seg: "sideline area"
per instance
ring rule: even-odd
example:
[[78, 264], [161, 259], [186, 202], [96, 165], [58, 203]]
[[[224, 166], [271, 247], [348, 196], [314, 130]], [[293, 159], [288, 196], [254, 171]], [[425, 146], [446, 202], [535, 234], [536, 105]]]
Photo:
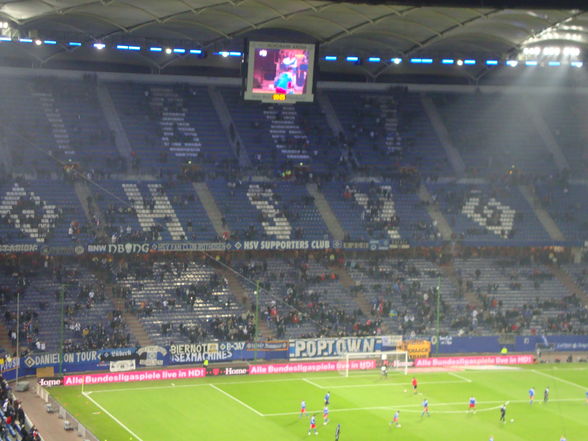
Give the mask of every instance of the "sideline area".
[[[42, 434], [44, 441], [79, 441], [80, 439], [75, 430], [68, 431], [64, 430], [63, 419], [59, 418], [57, 413], [49, 414], [46, 410], [44, 401], [30, 388], [27, 392], [15, 392], [16, 398], [22, 402], [28, 416]], [[34, 388], [33, 378], [31, 381], [31, 387]]]

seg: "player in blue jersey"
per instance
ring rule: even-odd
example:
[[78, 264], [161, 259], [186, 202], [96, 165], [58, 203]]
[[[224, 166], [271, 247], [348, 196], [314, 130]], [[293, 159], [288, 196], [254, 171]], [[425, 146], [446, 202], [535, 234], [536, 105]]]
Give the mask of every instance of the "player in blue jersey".
[[306, 403], [303, 399], [301, 402], [301, 406], [300, 411], [299, 418], [305, 415], [306, 413]]
[[329, 410], [327, 406], [325, 406], [323, 410], [323, 425], [324, 425], [328, 424], [329, 420]]
[[532, 405], [534, 401], [535, 393], [534, 387], [531, 387], [529, 390], [529, 404]]
[[328, 406], [330, 403], [330, 393], [329, 391], [325, 394], [324, 398], [324, 402], [325, 406]]
[[425, 415], [428, 416], [430, 416], [429, 409], [429, 404], [428, 399], [424, 399], [424, 400], [422, 403], [423, 409], [421, 415], [421, 417]]
[[318, 431], [316, 425], [316, 417], [313, 415], [310, 420], [309, 430], [308, 431], [308, 435], [310, 435], [312, 430], [314, 430], [315, 435], [318, 435]]
[[469, 402], [468, 407], [469, 411], [475, 413], [476, 411], [476, 398], [472, 396], [469, 398]]
[[400, 427], [399, 418], [399, 412], [398, 410], [394, 413], [393, 418], [393, 420], [388, 424], [393, 425], [396, 427]]

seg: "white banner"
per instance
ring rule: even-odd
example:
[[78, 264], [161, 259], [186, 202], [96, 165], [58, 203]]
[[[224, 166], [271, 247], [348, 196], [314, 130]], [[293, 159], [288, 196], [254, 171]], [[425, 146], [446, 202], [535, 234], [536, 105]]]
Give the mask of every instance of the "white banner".
[[134, 359], [132, 360], [125, 360], [111, 361], [110, 364], [110, 372], [121, 372], [135, 370], [136, 368], [136, 363]]

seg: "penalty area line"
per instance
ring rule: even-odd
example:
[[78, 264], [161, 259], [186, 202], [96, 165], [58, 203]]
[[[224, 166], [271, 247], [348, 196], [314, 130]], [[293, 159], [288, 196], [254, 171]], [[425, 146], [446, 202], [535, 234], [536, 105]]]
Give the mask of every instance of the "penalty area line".
[[317, 388], [321, 389], [325, 389], [328, 387], [324, 387], [312, 381], [307, 378], [302, 378], [303, 381]]
[[[389, 383], [384, 381], [384, 382], [373, 383], [363, 384], [339, 385], [327, 386], [321, 388], [326, 389], [337, 389], [358, 388], [375, 387], [398, 386], [407, 386], [406, 382], [399, 383], [397, 382]], [[419, 385], [444, 384], [463, 384], [465, 381], [465, 379], [458, 380], [436, 381], [420, 382]]]
[[551, 378], [560, 382], [586, 390], [587, 388], [577, 383], [572, 382], [559, 377], [554, 375], [548, 374], [538, 370], [534, 369], [530, 370], [539, 375], [545, 376], [546, 377]]
[[114, 421], [125, 430], [130, 434], [138, 441], [144, 441], [140, 437], [129, 428], [111, 413], [107, 410], [90, 396], [90, 392], [82, 392], [82, 396], [83, 395], [96, 406], [100, 409]]
[[211, 387], [216, 390], [220, 392], [226, 396], [240, 404], [251, 411], [260, 416], [264, 417], [265, 415], [254, 408], [245, 403], [227, 392], [218, 387], [213, 384], [210, 384]]
[[472, 381], [472, 380], [458, 374], [450, 371], [451, 372], [448, 372], [450, 375], [465, 381], [469, 383], [473, 382]]

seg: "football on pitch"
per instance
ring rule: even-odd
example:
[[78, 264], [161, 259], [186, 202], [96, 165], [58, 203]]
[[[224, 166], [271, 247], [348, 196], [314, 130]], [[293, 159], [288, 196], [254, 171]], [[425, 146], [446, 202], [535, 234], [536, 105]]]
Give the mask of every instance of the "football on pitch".
[[510, 421], [511, 423], [515, 423], [513, 422], [515, 421], [513, 417]]

